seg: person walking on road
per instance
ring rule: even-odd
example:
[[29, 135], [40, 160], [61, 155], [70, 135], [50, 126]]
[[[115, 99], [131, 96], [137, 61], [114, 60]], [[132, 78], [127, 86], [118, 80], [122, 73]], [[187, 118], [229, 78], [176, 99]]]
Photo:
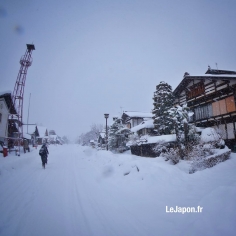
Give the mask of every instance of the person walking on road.
[[39, 152], [39, 156], [40, 154], [42, 162], [42, 166], [45, 170], [45, 164], [47, 164], [47, 158], [49, 153], [46, 143], [44, 143], [40, 149]]

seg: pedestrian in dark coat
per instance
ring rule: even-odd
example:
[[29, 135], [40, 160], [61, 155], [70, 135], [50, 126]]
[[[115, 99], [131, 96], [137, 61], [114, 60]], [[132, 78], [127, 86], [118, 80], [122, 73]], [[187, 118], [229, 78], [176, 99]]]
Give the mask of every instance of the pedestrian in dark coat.
[[40, 157], [41, 155], [42, 164], [43, 168], [45, 168], [45, 164], [47, 164], [47, 159], [49, 152], [46, 144], [44, 143], [41, 148], [39, 152]]

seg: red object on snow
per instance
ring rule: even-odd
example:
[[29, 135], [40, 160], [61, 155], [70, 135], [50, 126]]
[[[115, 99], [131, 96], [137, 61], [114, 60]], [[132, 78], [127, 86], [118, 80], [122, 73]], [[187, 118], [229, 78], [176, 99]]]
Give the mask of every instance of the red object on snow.
[[3, 157], [6, 157], [8, 154], [7, 147], [3, 147]]

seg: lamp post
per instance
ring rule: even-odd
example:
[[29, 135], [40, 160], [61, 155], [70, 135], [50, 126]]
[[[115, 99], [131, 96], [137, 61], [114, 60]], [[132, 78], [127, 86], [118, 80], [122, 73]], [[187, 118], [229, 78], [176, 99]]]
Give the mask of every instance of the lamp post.
[[106, 148], [108, 151], [108, 133], [107, 124], [107, 120], [109, 116], [109, 114], [104, 114], [104, 116], [106, 120]]

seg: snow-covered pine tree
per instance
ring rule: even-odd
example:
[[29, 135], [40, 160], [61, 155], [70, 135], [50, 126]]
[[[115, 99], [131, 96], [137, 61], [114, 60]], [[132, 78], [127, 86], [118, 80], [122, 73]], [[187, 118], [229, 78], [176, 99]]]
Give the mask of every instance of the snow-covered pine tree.
[[183, 145], [186, 144], [188, 142], [189, 124], [188, 126], [189, 118], [189, 108], [185, 105], [181, 106], [177, 105], [177, 106], [171, 108], [168, 112], [172, 121], [176, 135], [176, 139], [177, 145], [179, 152], [180, 159], [184, 159], [185, 154], [184, 153], [185, 146]]
[[118, 144], [119, 134], [117, 132], [123, 128], [124, 128], [123, 123], [122, 125], [122, 120], [118, 118], [117, 117], [114, 121], [114, 122], [110, 127], [108, 135], [108, 144], [109, 150], [116, 150], [118, 148]]
[[162, 81], [156, 86], [156, 90], [154, 93], [154, 98], [153, 96], [154, 104], [153, 102], [154, 108], [152, 111], [153, 115], [154, 131], [158, 134], [156, 135], [161, 135], [170, 134], [172, 129], [174, 129], [173, 124], [173, 122], [171, 122], [170, 115], [168, 111], [173, 105], [174, 100], [174, 96], [172, 92], [172, 87], [167, 83], [163, 81]]

